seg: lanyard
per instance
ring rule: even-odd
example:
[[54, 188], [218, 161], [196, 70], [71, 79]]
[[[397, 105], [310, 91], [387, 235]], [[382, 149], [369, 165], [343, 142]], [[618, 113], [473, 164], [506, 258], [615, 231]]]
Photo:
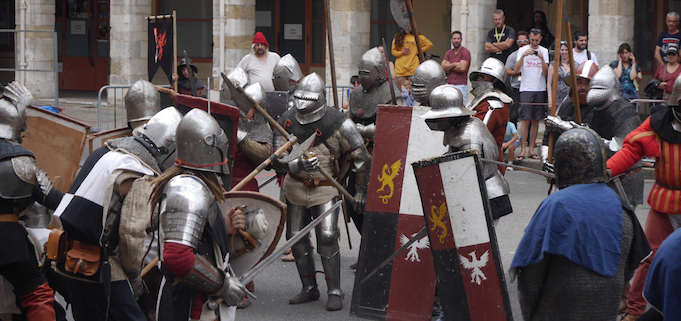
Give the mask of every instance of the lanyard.
[[496, 26], [495, 29], [495, 35], [494, 35], [497, 41], [497, 43], [501, 42], [501, 38], [504, 36], [505, 26], [505, 24], [502, 29], [501, 33], [498, 33]]

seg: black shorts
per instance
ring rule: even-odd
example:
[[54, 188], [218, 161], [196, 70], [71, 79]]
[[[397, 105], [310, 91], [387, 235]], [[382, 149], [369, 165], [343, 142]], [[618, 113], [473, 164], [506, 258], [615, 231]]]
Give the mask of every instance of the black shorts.
[[547, 99], [547, 93], [544, 91], [540, 92], [520, 92], [520, 97], [521, 105], [519, 106], [518, 113], [520, 120], [540, 120], [544, 118], [547, 107], [546, 105], [540, 105], [538, 103], [545, 104]]

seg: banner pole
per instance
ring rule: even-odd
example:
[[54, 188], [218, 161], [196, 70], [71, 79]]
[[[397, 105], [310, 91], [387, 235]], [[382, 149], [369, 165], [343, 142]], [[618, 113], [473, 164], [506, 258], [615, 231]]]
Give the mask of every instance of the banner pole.
[[[174, 9], [172, 14], [173, 30], [173, 72], [177, 72], [177, 33], [176, 23], [177, 21], [176, 16], [176, 12]], [[173, 87], [176, 92], [178, 91], [178, 81], [173, 82]]]

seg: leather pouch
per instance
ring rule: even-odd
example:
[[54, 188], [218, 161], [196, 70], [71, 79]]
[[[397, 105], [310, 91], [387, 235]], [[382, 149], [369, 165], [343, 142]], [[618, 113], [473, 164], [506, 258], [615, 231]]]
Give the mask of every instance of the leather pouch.
[[64, 262], [68, 248], [67, 233], [63, 230], [56, 228], [52, 229], [48, 237], [48, 241], [45, 243], [45, 247], [44, 252], [48, 260], [59, 262]]
[[81, 274], [87, 276], [91, 276], [98, 272], [100, 262], [100, 254], [101, 250], [100, 247], [88, 244], [82, 243], [78, 241], [73, 241], [73, 247], [66, 253], [65, 270], [68, 272], [75, 274]]

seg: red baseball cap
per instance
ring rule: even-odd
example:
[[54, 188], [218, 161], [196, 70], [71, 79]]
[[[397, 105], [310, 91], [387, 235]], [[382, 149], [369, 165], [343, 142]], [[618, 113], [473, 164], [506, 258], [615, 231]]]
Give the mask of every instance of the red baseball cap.
[[253, 44], [257, 43], [261, 43], [264, 44], [269, 47], [269, 44], [266, 39], [263, 33], [261, 32], [256, 32], [253, 39]]

